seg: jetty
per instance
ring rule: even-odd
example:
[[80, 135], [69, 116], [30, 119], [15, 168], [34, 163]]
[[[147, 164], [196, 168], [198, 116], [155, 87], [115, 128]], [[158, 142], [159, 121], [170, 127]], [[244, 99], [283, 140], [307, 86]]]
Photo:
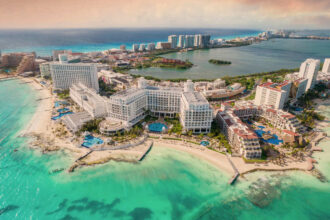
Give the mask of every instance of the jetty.
[[232, 177], [228, 182], [228, 184], [233, 185], [235, 183], [237, 179], [240, 175], [240, 174], [238, 170], [234, 164], [231, 160], [227, 152], [226, 156], [233, 169], [235, 173]]
[[149, 146], [147, 150], [145, 152], [139, 159], [138, 161], [142, 161], [150, 151], [151, 150], [153, 145], [153, 141], [152, 141]]
[[94, 151], [92, 150], [91, 150], [85, 154], [74, 161], [77, 162], [85, 158]]

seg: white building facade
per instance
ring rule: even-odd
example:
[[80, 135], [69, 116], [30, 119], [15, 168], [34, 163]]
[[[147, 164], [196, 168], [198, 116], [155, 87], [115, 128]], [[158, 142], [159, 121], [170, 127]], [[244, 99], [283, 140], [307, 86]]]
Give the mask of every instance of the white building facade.
[[93, 118], [103, 117], [107, 115], [106, 107], [105, 105], [105, 101], [100, 95], [99, 96], [95, 90], [87, 87], [83, 84], [81, 83], [77, 83], [79, 84], [73, 84], [70, 88], [70, 98], [76, 103], [83, 109]]
[[81, 83], [90, 88], [92, 88], [98, 92], [99, 88], [97, 72], [97, 68], [95, 64], [79, 63], [66, 63], [54, 62], [50, 64], [50, 70], [54, 89], [68, 89], [74, 84]]
[[322, 69], [322, 72], [326, 74], [330, 74], [330, 58], [326, 58], [324, 61]]
[[178, 39], [177, 35], [171, 35], [169, 36], [168, 37], [168, 42], [171, 43], [171, 48], [173, 49], [177, 47]]
[[305, 78], [308, 80], [306, 88], [306, 93], [309, 89], [313, 89], [316, 82], [317, 76], [320, 66], [320, 60], [316, 59], [307, 59], [306, 61], [301, 64], [298, 76], [301, 78]]
[[280, 84], [269, 82], [262, 84], [257, 86], [255, 100], [254, 99], [254, 104], [259, 106], [262, 105], [270, 105], [274, 106], [275, 109], [281, 109], [283, 108], [285, 103], [288, 99], [292, 83], [288, 81], [286, 81]]
[[178, 46], [179, 48], [183, 48], [184, 47], [184, 43], [185, 37], [184, 35], [179, 35], [178, 40]]

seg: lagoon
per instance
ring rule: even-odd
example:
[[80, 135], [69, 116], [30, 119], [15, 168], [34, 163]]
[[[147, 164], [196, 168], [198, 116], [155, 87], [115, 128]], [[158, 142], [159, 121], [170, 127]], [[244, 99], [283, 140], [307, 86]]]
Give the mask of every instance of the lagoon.
[[[265, 72], [282, 69], [283, 68], [298, 68], [303, 61], [308, 58], [312, 58], [321, 59], [322, 63], [326, 57], [330, 57], [330, 41], [326, 40], [285, 39], [274, 39], [265, 41], [247, 46], [227, 48], [207, 49], [184, 52], [171, 53], [162, 56], [168, 58], [186, 60], [188, 60], [195, 65], [191, 68], [182, 70], [180, 69], [174, 69], [154, 67], [144, 69], [130, 70], [130, 73], [147, 76], [151, 76], [163, 79], [185, 78], [196, 79], [206, 78], [207, 79], [213, 79], [225, 76], [233, 76], [242, 75], [250, 73]], [[207, 62], [211, 59], [214, 59], [232, 61], [232, 65], [217, 65]]]

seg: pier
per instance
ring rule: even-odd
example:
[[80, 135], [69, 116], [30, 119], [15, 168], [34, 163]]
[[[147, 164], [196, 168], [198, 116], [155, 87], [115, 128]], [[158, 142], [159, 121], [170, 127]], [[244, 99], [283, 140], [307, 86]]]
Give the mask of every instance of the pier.
[[75, 162], [77, 162], [87, 157], [87, 156], [93, 152], [93, 150], [90, 150], [89, 152], [82, 156], [78, 158]]
[[233, 162], [231, 160], [228, 155], [228, 154], [227, 152], [226, 156], [233, 169], [235, 173], [232, 178], [228, 181], [228, 184], [233, 185], [236, 181], [240, 174], [238, 170], [235, 166]]
[[153, 145], [153, 141], [152, 141], [149, 146], [145, 153], [142, 155], [138, 161], [142, 161], [150, 151], [151, 150]]

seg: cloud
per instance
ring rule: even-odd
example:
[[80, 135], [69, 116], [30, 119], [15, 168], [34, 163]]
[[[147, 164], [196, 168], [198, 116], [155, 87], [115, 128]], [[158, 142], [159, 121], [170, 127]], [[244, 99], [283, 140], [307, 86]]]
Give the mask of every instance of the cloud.
[[330, 0], [273, 0], [168, 0], [164, 1], [156, 0], [45, 0], [0, 0], [0, 28], [70, 28], [93, 27], [97, 28], [102, 27], [224, 27], [247, 28], [263, 28], [267, 27], [290, 28], [294, 27], [303, 28], [330, 28]]

